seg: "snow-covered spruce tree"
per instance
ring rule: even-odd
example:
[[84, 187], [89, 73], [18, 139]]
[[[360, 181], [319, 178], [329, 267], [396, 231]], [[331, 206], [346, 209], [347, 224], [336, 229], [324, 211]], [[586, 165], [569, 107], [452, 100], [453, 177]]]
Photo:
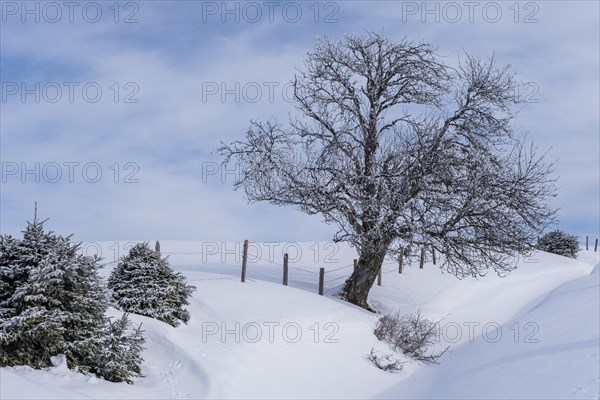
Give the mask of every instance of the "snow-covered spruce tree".
[[571, 235], [561, 230], [555, 230], [546, 234], [540, 238], [537, 246], [540, 250], [555, 254], [572, 258], [577, 258], [577, 254], [579, 250], [579, 242], [577, 236]]
[[429, 43], [417, 43], [404, 39], [396, 43], [375, 32], [363, 36], [347, 36], [339, 40], [320, 38], [292, 82], [295, 104], [299, 115], [286, 126], [272, 120], [266, 122], [252, 121], [244, 139], [219, 147], [225, 163], [234, 162], [239, 169], [235, 189], [242, 188], [250, 202], [265, 201], [277, 205], [292, 205], [309, 214], [319, 214], [339, 229], [333, 240], [349, 242], [359, 253], [358, 267], [347, 280], [340, 294], [343, 299], [368, 309], [368, 294], [386, 255], [396, 255], [399, 250], [431, 246], [444, 256], [441, 268], [460, 278], [483, 275], [489, 267], [501, 275], [513, 269], [516, 254], [531, 251], [537, 237], [554, 218], [555, 211], [548, 205], [555, 192], [551, 168], [511, 125], [515, 113], [513, 106], [521, 100], [516, 95], [518, 82], [507, 67], [499, 66], [493, 57], [485, 61], [467, 54], [455, 69]]
[[157, 319], [176, 327], [181, 321], [187, 322], [190, 316], [184, 306], [189, 304], [188, 298], [196, 288], [187, 284], [184, 276], [171, 268], [166, 258], [161, 258], [159, 253], [149, 248], [148, 243], [141, 243], [134, 246], [127, 255], [122, 258], [108, 279], [108, 286], [112, 291], [112, 296], [118, 307], [123, 311], [142, 315]]
[[97, 259], [77, 255], [77, 246], [70, 243], [70, 238], [56, 235], [52, 232], [44, 232], [43, 222], [35, 219], [33, 223], [29, 223], [20, 241], [6, 236], [1, 239], [0, 278], [4, 289], [0, 301], [2, 319], [0, 323], [1, 363], [5, 365], [28, 365], [38, 368], [51, 366], [50, 357], [62, 352], [66, 355], [70, 366], [89, 367], [91, 359], [102, 344], [96, 333], [105, 325], [104, 314], [109, 303], [103, 283], [97, 272]]
[[137, 376], [141, 376], [141, 370], [140, 366], [142, 361], [141, 353], [144, 349], [143, 345], [145, 341], [141, 328], [141, 324], [134, 329], [133, 333], [128, 332], [128, 329], [131, 325], [126, 312], [121, 318], [114, 321], [110, 321], [106, 328], [105, 333], [104, 345], [100, 351], [98, 358], [99, 362], [102, 366], [102, 374], [105, 379], [112, 381], [124, 381], [128, 383], [132, 383], [132, 377]]
[[[49, 357], [65, 353], [70, 368], [76, 368], [83, 372], [91, 372], [110, 380], [105, 374], [104, 367], [98, 356], [107, 345], [108, 321], [105, 316], [109, 301], [105, 285], [98, 273], [99, 259], [78, 254], [78, 245], [71, 243], [70, 238], [44, 231], [44, 222], [36, 219], [23, 232], [23, 239], [16, 239], [7, 235], [0, 236], [0, 366], [27, 365], [38, 368], [53, 366]], [[129, 377], [136, 376], [136, 369], [129, 368]], [[115, 354], [120, 357], [125, 355]]]

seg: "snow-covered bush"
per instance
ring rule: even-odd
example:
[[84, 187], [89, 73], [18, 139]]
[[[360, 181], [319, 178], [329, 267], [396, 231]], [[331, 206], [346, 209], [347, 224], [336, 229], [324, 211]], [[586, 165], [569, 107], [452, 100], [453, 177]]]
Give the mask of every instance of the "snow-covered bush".
[[383, 370], [392, 372], [402, 370], [404, 362], [398, 360], [394, 354], [379, 354], [372, 348], [371, 351], [367, 358], [372, 363], [378, 368]]
[[124, 311], [142, 315], [157, 319], [177, 327], [181, 321], [187, 322], [190, 316], [184, 306], [189, 304], [188, 298], [196, 288], [187, 284], [184, 276], [171, 268], [166, 258], [161, 258], [159, 253], [149, 248], [147, 243], [141, 243], [134, 246], [127, 255], [122, 258], [117, 266], [112, 272], [108, 281], [108, 286], [112, 291], [112, 296], [117, 306]]
[[[0, 236], [0, 366], [28, 365], [35, 368], [52, 367], [51, 357], [61, 354], [65, 354], [69, 368], [76, 368], [83, 372], [90, 372], [114, 381], [128, 380], [137, 374], [141, 360], [138, 355], [135, 362], [124, 366], [125, 372], [118, 376], [106, 374], [104, 362], [98, 357], [107, 345], [109, 326], [105, 313], [109, 305], [109, 299], [105, 284], [98, 273], [99, 259], [78, 254], [78, 245], [71, 243], [70, 238], [44, 231], [43, 222], [36, 219], [23, 232], [23, 239], [17, 239], [7, 235]], [[130, 357], [128, 348], [115, 349], [111, 357], [118, 359]], [[132, 339], [144, 341], [133, 334]]]
[[555, 230], [546, 234], [539, 239], [537, 247], [540, 250], [555, 254], [572, 258], [576, 258], [579, 250], [579, 242], [577, 237], [566, 233], [560, 230]]
[[394, 314], [387, 314], [380, 318], [375, 329], [374, 334], [378, 339], [387, 343], [396, 351], [401, 351], [407, 356], [416, 360], [427, 363], [437, 363], [439, 358], [444, 354], [447, 349], [440, 353], [431, 353], [427, 354], [429, 348], [433, 345], [438, 334], [438, 325], [434, 322], [423, 317], [419, 311], [412, 314], [401, 314], [397, 312]]

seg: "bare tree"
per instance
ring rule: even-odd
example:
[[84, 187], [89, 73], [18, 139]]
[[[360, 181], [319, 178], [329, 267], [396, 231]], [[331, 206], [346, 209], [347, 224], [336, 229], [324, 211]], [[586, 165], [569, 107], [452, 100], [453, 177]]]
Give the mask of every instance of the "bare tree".
[[490, 266], [500, 275], [514, 268], [513, 255], [527, 252], [540, 232], [553, 220], [555, 214], [548, 201], [556, 194], [550, 166], [512, 127], [517, 83], [507, 67], [499, 67], [493, 58], [482, 60], [467, 54], [457, 69], [446, 65], [430, 44], [403, 40], [396, 44], [379, 34], [370, 33], [365, 36], [348, 36], [340, 40], [320, 39], [294, 79], [294, 97], [300, 116], [284, 126], [275, 121], [252, 122], [244, 140], [222, 145], [219, 149], [225, 163], [237, 162], [241, 172], [234, 188], [243, 188], [250, 202], [265, 201], [278, 205], [292, 205], [309, 214], [322, 214], [325, 221], [340, 228], [333, 240], [350, 242], [359, 252], [358, 267], [345, 283], [340, 296], [368, 310], [367, 296], [386, 255], [428, 244], [445, 255], [441, 268], [459, 277], [483, 275]]

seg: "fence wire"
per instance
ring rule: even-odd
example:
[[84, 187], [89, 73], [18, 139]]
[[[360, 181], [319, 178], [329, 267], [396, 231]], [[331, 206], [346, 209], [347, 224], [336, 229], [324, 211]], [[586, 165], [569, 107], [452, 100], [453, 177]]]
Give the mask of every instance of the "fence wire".
[[[261, 255], [257, 257], [252, 257], [249, 253], [247, 261], [248, 272], [255, 268], [266, 267], [268, 271], [265, 276], [266, 280], [274, 282], [274, 277], [275, 267], [283, 269], [283, 262], [275, 262], [270, 255]], [[340, 266], [330, 269], [325, 268], [325, 275], [330, 278], [323, 281], [324, 290], [330, 290], [337, 286], [337, 283], [349, 278], [354, 270], [354, 263]], [[212, 262], [205, 260], [196, 264], [190, 265], [177, 265], [177, 260], [171, 262], [180, 267], [185, 267], [187, 272], [205, 272], [210, 273], [214, 271], [202, 271], [206, 268], [210, 268], [214, 269], [219, 263]], [[219, 257], [223, 260], [223, 254], [208, 253], [200, 251], [193, 252], [185, 251], [173, 252], [161, 251], [161, 256], [208, 256]], [[297, 271], [313, 275], [320, 275], [320, 267], [317, 262], [315, 265], [288, 265], [288, 270], [293, 271]], [[192, 278], [188, 280], [191, 282], [214, 281], [233, 280], [231, 281], [239, 280], [239, 276], [235, 275], [228, 275], [230, 276], [205, 278]], [[398, 273], [398, 263], [394, 261], [383, 262], [381, 269], [381, 275], [394, 273]], [[221, 262], [225, 268], [235, 268], [239, 262], [240, 265], [243, 257], [236, 257], [236, 262], [230, 263]], [[318, 286], [318, 278], [313, 280], [307, 280], [303, 283]], [[101, 264], [104, 266], [108, 266], [116, 264], [121, 260], [115, 260]], [[247, 281], [256, 282], [256, 279], [252, 279], [247, 276]], [[394, 265], [394, 267], [388, 270], [387, 267]], [[225, 257], [232, 256], [228, 252]], [[336, 276], [340, 271], [342, 271], [341, 275]], [[289, 278], [293, 278], [290, 274]]]

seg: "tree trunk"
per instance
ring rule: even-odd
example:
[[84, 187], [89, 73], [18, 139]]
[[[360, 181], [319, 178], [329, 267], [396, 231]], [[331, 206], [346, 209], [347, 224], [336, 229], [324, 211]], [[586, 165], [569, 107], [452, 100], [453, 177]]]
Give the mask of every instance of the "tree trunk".
[[369, 292], [383, 263], [386, 253], [386, 249], [378, 252], [362, 252], [358, 261], [358, 267], [347, 280], [341, 292], [341, 297], [351, 303], [357, 305], [370, 311], [374, 311], [368, 304], [367, 300]]

